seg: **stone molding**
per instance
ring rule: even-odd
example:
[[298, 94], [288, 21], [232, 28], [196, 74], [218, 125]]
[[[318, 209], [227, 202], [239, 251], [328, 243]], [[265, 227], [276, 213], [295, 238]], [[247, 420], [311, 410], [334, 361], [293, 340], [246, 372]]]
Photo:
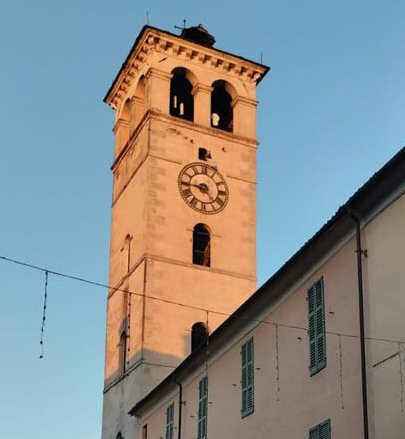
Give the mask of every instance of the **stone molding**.
[[193, 86], [192, 95], [194, 96], [200, 92], [208, 94], [211, 94], [213, 90], [213, 87], [211, 86], [205, 85], [201, 83], [197, 83], [195, 86], [194, 88]]
[[[143, 127], [148, 120], [153, 119], [168, 122], [173, 126], [188, 128], [198, 132], [228, 140], [252, 148], [256, 149], [260, 143], [257, 140], [236, 135], [236, 134], [198, 124], [166, 114], [160, 112], [153, 109], [148, 109], [137, 126], [127, 142], [124, 146], [121, 151], [115, 159], [111, 166], [111, 170], [114, 171], [117, 166], [123, 158], [133, 142], [138, 136]], [[121, 119], [119, 119], [116, 124], [118, 123]]]
[[232, 102], [232, 106], [234, 106], [238, 103], [240, 102], [242, 104], [250, 106], [255, 107], [257, 106], [259, 102], [257, 100], [251, 99], [245, 97], [239, 96], [237, 96]]
[[117, 131], [120, 127], [129, 127], [129, 122], [122, 118], [119, 118], [114, 125], [113, 130], [112, 130], [115, 135]]
[[[128, 90], [139, 74], [146, 59], [153, 52], [175, 57], [179, 59], [211, 68], [235, 77], [255, 87], [258, 82], [264, 75], [267, 71], [267, 67], [217, 50], [215, 48], [205, 47], [182, 38], [153, 28], [149, 28], [139, 42], [132, 50], [127, 59], [124, 67], [114, 82], [104, 101], [116, 110], [120, 105]], [[148, 74], [152, 75], [157, 72], [161, 74], [166, 78], [171, 74], [152, 68], [148, 70]]]
[[[220, 269], [216, 269], [212, 267], [206, 267], [178, 260], [163, 257], [146, 252], [144, 252], [138, 259], [130, 269], [128, 273], [114, 286], [110, 286], [110, 291], [107, 298], [108, 301], [112, 296], [118, 292], [123, 293], [124, 289], [123, 285], [141, 264], [145, 261], [155, 261], [164, 263], [168, 263], [198, 270], [212, 272], [220, 275], [234, 277], [250, 281], [257, 282], [257, 277], [246, 274], [239, 274], [241, 273]], [[128, 291], [139, 296], [145, 296], [145, 292], [133, 291]], [[159, 300], [163, 298], [160, 297], [154, 297]], [[147, 294], [145, 298], [149, 298]]]

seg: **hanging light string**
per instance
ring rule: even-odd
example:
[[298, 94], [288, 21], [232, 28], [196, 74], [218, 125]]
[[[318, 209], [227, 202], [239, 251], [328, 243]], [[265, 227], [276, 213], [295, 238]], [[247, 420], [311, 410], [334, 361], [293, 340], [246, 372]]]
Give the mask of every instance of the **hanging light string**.
[[48, 271], [45, 271], [45, 277], [44, 296], [43, 313], [41, 329], [40, 336], [40, 344], [41, 350], [40, 357], [38, 358], [42, 359], [44, 356], [44, 333], [46, 316], [47, 302], [47, 296], [48, 276]]
[[126, 333], [127, 341], [127, 364], [128, 366], [130, 362], [131, 342], [131, 295], [128, 296], [127, 311], [127, 329]]
[[342, 344], [341, 335], [338, 335], [339, 345], [339, 371], [340, 387], [341, 407], [343, 409], [345, 409], [344, 401], [343, 386], [343, 363]]
[[[238, 315], [234, 313], [228, 313], [211, 309], [195, 306], [159, 297], [144, 294], [110, 286], [102, 283], [75, 276], [41, 267], [0, 255], [0, 260], [10, 262], [29, 268], [65, 278], [107, 289], [113, 292], [119, 291], [126, 294], [133, 295], [148, 299], [154, 300], [187, 308], [207, 312], [226, 317], [230, 317], [235, 320], [243, 320], [249, 322], [260, 324], [265, 324], [292, 329], [301, 330], [308, 333], [308, 328], [296, 325], [283, 324], [278, 322], [272, 322], [265, 320], [257, 319]], [[365, 341], [375, 341], [391, 343], [405, 343], [405, 340], [404, 340], [370, 337], [365, 337]], [[326, 334], [358, 339], [360, 335], [342, 333], [331, 331], [325, 331]]]
[[281, 391], [280, 384], [280, 377], [279, 358], [279, 333], [278, 326], [276, 323], [275, 328], [275, 337], [276, 357], [276, 371], [277, 391], [277, 401], [281, 400], [280, 399], [280, 389]]

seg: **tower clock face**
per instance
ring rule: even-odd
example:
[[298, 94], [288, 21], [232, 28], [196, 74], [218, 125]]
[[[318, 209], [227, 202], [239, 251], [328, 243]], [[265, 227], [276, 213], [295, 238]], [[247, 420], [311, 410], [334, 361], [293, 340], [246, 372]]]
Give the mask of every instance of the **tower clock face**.
[[183, 199], [190, 207], [199, 212], [205, 214], [214, 214], [218, 213], [224, 209], [229, 199], [229, 192], [228, 187], [224, 178], [217, 169], [205, 163], [197, 162], [189, 164], [183, 168], [178, 177], [178, 185], [180, 193]]

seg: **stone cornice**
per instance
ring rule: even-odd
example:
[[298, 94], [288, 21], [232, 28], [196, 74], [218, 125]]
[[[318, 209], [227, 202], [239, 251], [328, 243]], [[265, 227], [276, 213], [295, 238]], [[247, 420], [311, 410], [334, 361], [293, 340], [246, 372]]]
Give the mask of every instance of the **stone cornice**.
[[[137, 78], [146, 58], [153, 52], [157, 52], [168, 56], [173, 56], [186, 61], [196, 64], [204, 65], [240, 79], [255, 86], [263, 77], [268, 72], [269, 68], [265, 66], [237, 56], [210, 47], [206, 47], [184, 39], [171, 33], [147, 26], [142, 31], [130, 52], [126, 60], [106, 96], [104, 101], [117, 110], [128, 89], [136, 78]], [[155, 69], [151, 69], [149, 71], [151, 75]]]

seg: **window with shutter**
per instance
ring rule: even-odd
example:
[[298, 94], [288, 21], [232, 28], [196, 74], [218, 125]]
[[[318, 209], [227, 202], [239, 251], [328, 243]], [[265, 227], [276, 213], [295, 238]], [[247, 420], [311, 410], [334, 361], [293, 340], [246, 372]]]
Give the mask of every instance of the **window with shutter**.
[[329, 418], [328, 420], [310, 429], [309, 434], [309, 439], [331, 439], [331, 422]]
[[208, 389], [208, 379], [209, 378], [205, 377], [200, 380], [199, 385], [199, 397], [198, 420], [198, 439], [207, 439], [207, 421]]
[[309, 343], [310, 365], [309, 367], [311, 376], [315, 374], [326, 367], [326, 346], [325, 323], [324, 296], [324, 287], [323, 278], [321, 278], [308, 289], [307, 301], [308, 303], [308, 329]]
[[254, 348], [253, 337], [244, 343], [241, 348], [241, 410], [242, 418], [254, 412]]
[[165, 439], [173, 439], [174, 416], [174, 403], [173, 403], [167, 407], [166, 414], [166, 430]]

